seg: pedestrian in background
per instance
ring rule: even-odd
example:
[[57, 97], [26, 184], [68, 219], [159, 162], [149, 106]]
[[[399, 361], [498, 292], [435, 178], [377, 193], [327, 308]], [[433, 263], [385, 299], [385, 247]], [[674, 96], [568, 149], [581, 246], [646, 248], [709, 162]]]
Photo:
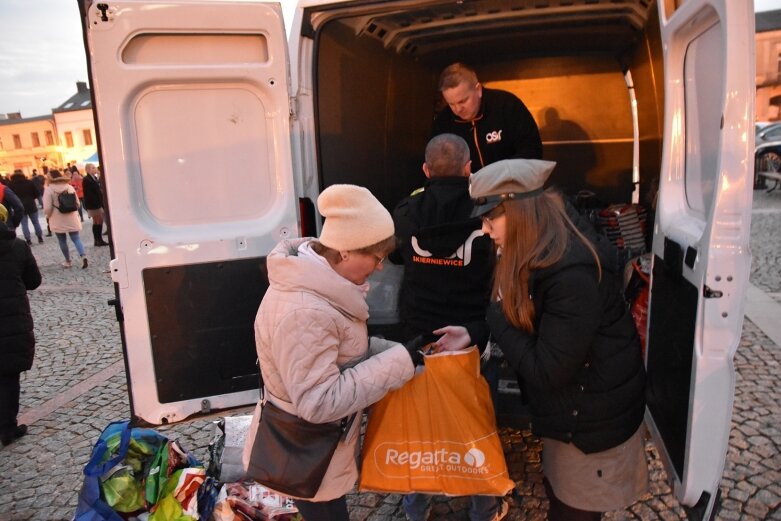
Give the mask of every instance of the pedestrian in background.
[[92, 222], [92, 232], [94, 240], [94, 246], [107, 246], [110, 244], [102, 239], [102, 229], [104, 221], [103, 199], [101, 187], [97, 169], [93, 163], [87, 163], [85, 167], [86, 174], [83, 179], [84, 205]]
[[27, 426], [17, 424], [20, 394], [20, 375], [31, 368], [34, 359], [35, 341], [33, 326], [33, 320], [26, 291], [36, 289], [41, 284], [41, 275], [34, 257], [28, 244], [17, 238], [15, 233], [7, 226], [8, 212], [4, 206], [0, 204], [0, 441], [4, 446], [27, 434]]
[[65, 269], [72, 266], [70, 253], [67, 242], [69, 236], [77, 250], [81, 259], [82, 269], [87, 268], [88, 262], [83, 245], [80, 238], [81, 224], [76, 211], [62, 213], [58, 208], [59, 204], [58, 200], [60, 193], [69, 192], [75, 196], [75, 190], [69, 183], [69, 178], [64, 176], [57, 170], [49, 170], [49, 182], [44, 195], [44, 212], [49, 221], [49, 227], [56, 235], [65, 260], [62, 265]]
[[23, 234], [28, 245], [32, 244], [28, 220], [31, 221], [39, 243], [43, 243], [43, 234], [39, 220], [38, 213], [37, 198], [38, 192], [33, 181], [29, 179], [18, 169], [11, 177], [9, 187], [14, 191], [21, 201], [23, 208], [23, 214], [21, 221]]
[[542, 438], [544, 483], [550, 502], [549, 517], [551, 521], [597, 521], [602, 512], [626, 508], [647, 490], [648, 477], [643, 438], [645, 373], [637, 331], [623, 297], [622, 271], [608, 242], [567, 206], [558, 190], [542, 188], [556, 163], [536, 160], [506, 160], [492, 164], [472, 176], [469, 190], [476, 203], [475, 214], [483, 218], [483, 228], [500, 250], [487, 320], [493, 338], [497, 341], [508, 363], [517, 372], [523, 395], [529, 398], [534, 433]]
[[43, 209], [43, 200], [42, 198], [45, 186], [45, 176], [40, 174], [37, 169], [33, 169], [32, 180], [36, 188], [37, 192], [37, 200], [39, 209]]
[[82, 223], [84, 221], [83, 216], [83, 209], [82, 211], [84, 197], [83, 184], [83, 178], [77, 167], [74, 164], [70, 169], [70, 184], [74, 189], [78, 198], [80, 203], [78, 211], [79, 218]]
[[22, 202], [12, 189], [7, 185], [8, 181], [4, 184], [0, 184], [0, 204], [4, 205], [8, 214], [7, 221], [7, 225], [14, 233], [16, 228], [19, 225], [24, 215], [24, 208]]

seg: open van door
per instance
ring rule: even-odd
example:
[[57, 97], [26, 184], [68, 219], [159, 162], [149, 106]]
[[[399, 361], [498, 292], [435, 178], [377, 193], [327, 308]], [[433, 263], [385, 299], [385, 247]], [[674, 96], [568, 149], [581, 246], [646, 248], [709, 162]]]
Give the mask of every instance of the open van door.
[[754, 60], [754, 15], [751, 3], [726, 0], [659, 1], [664, 51], [665, 121], [661, 179], [653, 243], [653, 268], [647, 353], [648, 387], [647, 420], [666, 465], [677, 499], [688, 508], [689, 519], [710, 519], [717, 499], [729, 438], [735, 379], [733, 357], [740, 341], [744, 312], [744, 298], [750, 270], [749, 240], [752, 199]]
[[298, 235], [297, 203], [291, 161], [289, 81], [288, 58], [282, 14], [278, 3], [175, 0], [165, 2], [124, 0], [102, 2], [82, 0], [82, 13], [101, 152], [112, 239], [111, 277], [115, 284], [133, 421], [157, 424], [179, 421], [193, 414], [253, 403], [257, 397], [253, 319], [266, 288], [265, 256], [281, 238]]

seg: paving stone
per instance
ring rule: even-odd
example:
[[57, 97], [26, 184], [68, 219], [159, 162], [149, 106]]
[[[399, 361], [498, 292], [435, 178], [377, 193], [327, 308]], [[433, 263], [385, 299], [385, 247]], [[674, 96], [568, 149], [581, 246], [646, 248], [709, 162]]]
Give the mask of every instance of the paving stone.
[[[37, 350], [34, 367], [22, 377], [21, 413], [33, 411], [92, 376], [122, 360], [122, 350], [114, 310], [105, 304], [115, 294], [107, 270], [109, 249], [86, 247], [91, 266], [86, 270], [60, 268], [61, 254], [54, 239], [48, 238], [44, 244], [32, 247], [44, 277], [42, 288], [29, 293], [36, 328]], [[122, 372], [98, 384], [32, 424], [28, 435], [0, 451], [0, 520], [69, 520], [73, 514], [82, 480], [81, 471], [101, 430], [110, 422], [129, 417], [126, 376]], [[781, 519], [781, 384], [778, 377], [781, 367], [781, 349], [770, 341], [750, 320], [746, 320], [734, 362], [737, 371], [733, 421], [721, 487], [724, 499], [718, 520]], [[544, 521], [548, 505], [540, 466], [541, 442], [528, 431], [501, 428], [500, 432], [511, 477], [517, 484], [507, 520]], [[781, 301], [781, 233], [781, 194], [755, 193], [755, 207], [761, 210], [752, 214], [752, 283]], [[673, 495], [657, 449], [648, 442], [646, 452], [651, 482], [648, 494], [626, 510], [605, 513], [604, 520], [685, 520], [685, 514]], [[353, 521], [403, 521], [400, 494], [354, 494], [349, 497]], [[208, 461], [208, 446], [213, 434], [212, 420], [198, 420], [158, 428], [162, 433], [179, 440], [203, 462]], [[468, 499], [435, 497], [436, 519], [455, 521], [468, 518]], [[83, 238], [91, 244], [88, 226]]]
[[741, 515], [740, 512], [734, 511], [726, 511], [722, 510], [719, 514], [719, 518], [726, 521], [727, 520], [736, 520], [736, 521], [741, 519]]
[[759, 519], [765, 519], [769, 511], [768, 506], [759, 501], [755, 499], [751, 499], [745, 506], [743, 510], [746, 514], [754, 516]]
[[763, 489], [758, 491], [755, 497], [756, 499], [766, 505], [769, 509], [773, 510], [777, 508], [781, 503], [781, 497], [766, 489]]
[[744, 490], [738, 488], [734, 488], [729, 490], [728, 497], [740, 502], [743, 503], [747, 501], [751, 495], [750, 493]]

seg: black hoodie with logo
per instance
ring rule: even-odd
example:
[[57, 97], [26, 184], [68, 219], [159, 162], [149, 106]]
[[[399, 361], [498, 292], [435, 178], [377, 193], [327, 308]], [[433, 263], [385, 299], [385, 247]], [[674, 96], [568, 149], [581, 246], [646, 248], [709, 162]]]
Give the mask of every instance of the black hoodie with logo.
[[470, 217], [473, 206], [468, 190], [468, 177], [439, 177], [428, 180], [424, 188], [401, 201], [394, 210], [393, 217], [400, 246], [389, 258], [396, 264], [404, 264], [405, 270], [400, 299], [400, 314], [408, 335], [426, 334], [446, 325], [458, 325], [467, 327], [473, 344], [484, 350], [488, 337], [485, 312], [489, 297], [494, 258], [492, 242], [481, 230], [481, 219]]
[[523, 102], [511, 93], [500, 90], [483, 88], [483, 95], [479, 114], [474, 120], [468, 121], [462, 120], [455, 116], [450, 108], [446, 107], [437, 116], [433, 125], [432, 136], [447, 133], [453, 133], [463, 138], [468, 144], [472, 161], [472, 170], [477, 171], [485, 166], [500, 160], [517, 158], [534, 159], [542, 159], [542, 142], [537, 125], [533, 117]]

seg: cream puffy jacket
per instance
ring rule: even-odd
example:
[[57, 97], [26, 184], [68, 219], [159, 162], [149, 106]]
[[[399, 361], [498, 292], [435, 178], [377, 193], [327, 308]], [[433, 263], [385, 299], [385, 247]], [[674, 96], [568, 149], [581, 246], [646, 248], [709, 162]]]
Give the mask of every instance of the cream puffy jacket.
[[[297, 239], [280, 242], [266, 259], [270, 286], [262, 301], [255, 320], [256, 347], [267, 392], [271, 395], [269, 399], [285, 410], [313, 423], [322, 423], [336, 421], [355, 412], [360, 412], [346, 436], [337, 448], [319, 490], [312, 501], [326, 501], [340, 497], [352, 489], [358, 476], [356, 461], [358, 451], [361, 411], [382, 398], [388, 391], [399, 388], [414, 376], [414, 367], [403, 345], [367, 336], [368, 305], [360, 288], [317, 260], [296, 255], [298, 246], [309, 239]], [[245, 469], [248, 465], [260, 411], [259, 404], [255, 410], [252, 425], [245, 444], [243, 458]]]

